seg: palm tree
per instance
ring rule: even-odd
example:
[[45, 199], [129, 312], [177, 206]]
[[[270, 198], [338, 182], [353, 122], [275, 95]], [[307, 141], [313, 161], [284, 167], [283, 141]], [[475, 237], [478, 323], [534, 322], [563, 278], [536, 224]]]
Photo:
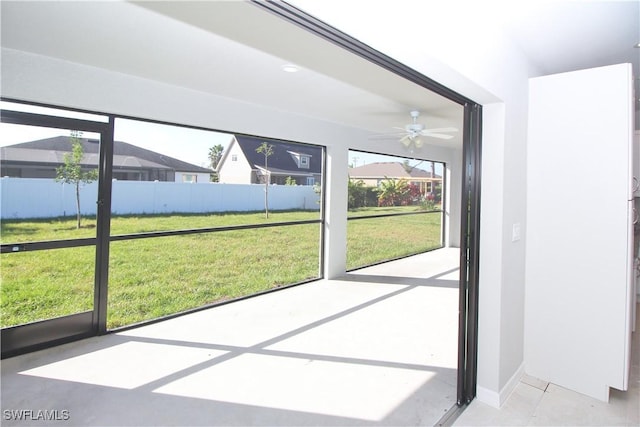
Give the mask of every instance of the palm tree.
[[348, 183], [348, 209], [353, 209], [365, 206], [365, 201], [366, 191], [365, 184], [363, 180], [359, 180], [355, 181], [349, 178]]
[[409, 191], [409, 186], [406, 180], [402, 179], [398, 180], [385, 177], [385, 180], [380, 183], [378, 198], [378, 206], [396, 206], [400, 204]]

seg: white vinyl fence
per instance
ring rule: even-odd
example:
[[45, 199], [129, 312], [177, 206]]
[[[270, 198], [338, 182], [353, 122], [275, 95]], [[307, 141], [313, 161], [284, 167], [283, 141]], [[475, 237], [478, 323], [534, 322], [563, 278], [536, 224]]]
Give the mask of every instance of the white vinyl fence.
[[[264, 209], [264, 185], [256, 184], [184, 183], [166, 182], [113, 181], [112, 200], [112, 213], [120, 215], [129, 214], [202, 213], [233, 211], [259, 211]], [[57, 183], [52, 179], [10, 178], [0, 178], [0, 217], [4, 219], [47, 218], [63, 216], [74, 216], [76, 212], [75, 186], [68, 184]], [[269, 210], [301, 209], [306, 210], [319, 210], [319, 195], [315, 193], [312, 186], [279, 186], [271, 185], [268, 192]], [[81, 211], [83, 215], [96, 215], [97, 182], [80, 186]]]

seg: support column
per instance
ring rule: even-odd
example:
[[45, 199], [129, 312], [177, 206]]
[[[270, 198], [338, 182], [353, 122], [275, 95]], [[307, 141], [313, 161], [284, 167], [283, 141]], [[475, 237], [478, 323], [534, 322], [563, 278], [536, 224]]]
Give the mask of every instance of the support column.
[[446, 181], [445, 197], [446, 203], [444, 211], [444, 219], [445, 223], [444, 232], [444, 247], [460, 247], [461, 232], [460, 229], [462, 186], [462, 154], [461, 150], [451, 150], [451, 155], [447, 162], [444, 173]]
[[344, 146], [328, 146], [326, 150], [327, 155], [325, 189], [325, 234], [324, 257], [324, 278], [331, 279], [344, 275], [346, 269], [346, 248], [348, 192], [348, 148]]

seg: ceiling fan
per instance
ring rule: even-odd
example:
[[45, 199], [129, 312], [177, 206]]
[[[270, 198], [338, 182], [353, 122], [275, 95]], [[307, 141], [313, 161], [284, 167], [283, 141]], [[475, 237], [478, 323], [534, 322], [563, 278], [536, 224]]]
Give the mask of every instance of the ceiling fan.
[[417, 122], [420, 112], [414, 109], [410, 114], [412, 118], [412, 123], [408, 124], [403, 127], [394, 127], [394, 128], [402, 131], [383, 134], [373, 136], [372, 139], [381, 139], [400, 138], [399, 142], [400, 142], [407, 148], [413, 143], [417, 149], [423, 145], [423, 141], [420, 138], [421, 136], [442, 139], [450, 139], [454, 136], [446, 133], [457, 132], [458, 128], [450, 127], [436, 128], [426, 129], [424, 125]]

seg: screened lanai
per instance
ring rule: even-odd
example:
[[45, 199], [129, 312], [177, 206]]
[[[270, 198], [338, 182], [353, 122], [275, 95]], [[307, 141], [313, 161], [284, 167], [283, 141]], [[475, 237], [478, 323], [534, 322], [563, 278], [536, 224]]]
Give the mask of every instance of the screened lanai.
[[[81, 424], [126, 424], [103, 404], [146, 403], [131, 424], [153, 424], [159, 408], [180, 401], [182, 417], [195, 408], [187, 424], [273, 424], [288, 419], [291, 424], [399, 422], [407, 417], [429, 424], [475, 394], [473, 319], [476, 244], [479, 110], [472, 102], [348, 38], [338, 44], [339, 32], [319, 34], [320, 24], [313, 21], [304, 29], [296, 19], [277, 15], [280, 6], [249, 2], [76, 3], [3, 3], [2, 125], [24, 137], [4, 145], [44, 139], [39, 131], [54, 130], [68, 138], [71, 154], [74, 141], [97, 141], [96, 164], [79, 163], [79, 171], [87, 174], [78, 185], [62, 173], [50, 182], [12, 176], [2, 179], [2, 221], [3, 293], [11, 279], [18, 291], [4, 300], [17, 314], [3, 328], [3, 395], [24, 396], [36, 388], [53, 387], [59, 395], [79, 397], [68, 409], [44, 396], [33, 395], [33, 407], [73, 412]], [[349, 208], [350, 152], [362, 156], [386, 156], [418, 168], [438, 164], [439, 202], [427, 205], [426, 193], [403, 205]], [[311, 185], [225, 184], [216, 173], [214, 147], [228, 147], [233, 135], [259, 139], [264, 145], [262, 171], [275, 166], [280, 144], [296, 144], [278, 159], [302, 167], [306, 155], [319, 169]], [[114, 140], [197, 166], [199, 175], [176, 169], [174, 182], [121, 178], [117, 164], [133, 168], [140, 158], [114, 162]], [[413, 235], [419, 242], [416, 248], [351, 265], [349, 256], [387, 245], [397, 248], [400, 234]], [[106, 393], [100, 407], [85, 406], [81, 395]], [[349, 239], [350, 227], [367, 222], [374, 225]], [[202, 390], [212, 378], [227, 378], [220, 389]], [[362, 397], [380, 388], [379, 407]], [[71, 162], [71, 156], [59, 155], [56, 171]], [[44, 283], [48, 290], [38, 299], [31, 298]], [[364, 393], [344, 406], [343, 396]], [[237, 153], [238, 172], [248, 156]], [[42, 194], [25, 202], [20, 194]], [[437, 400], [436, 410], [422, 403]]]

